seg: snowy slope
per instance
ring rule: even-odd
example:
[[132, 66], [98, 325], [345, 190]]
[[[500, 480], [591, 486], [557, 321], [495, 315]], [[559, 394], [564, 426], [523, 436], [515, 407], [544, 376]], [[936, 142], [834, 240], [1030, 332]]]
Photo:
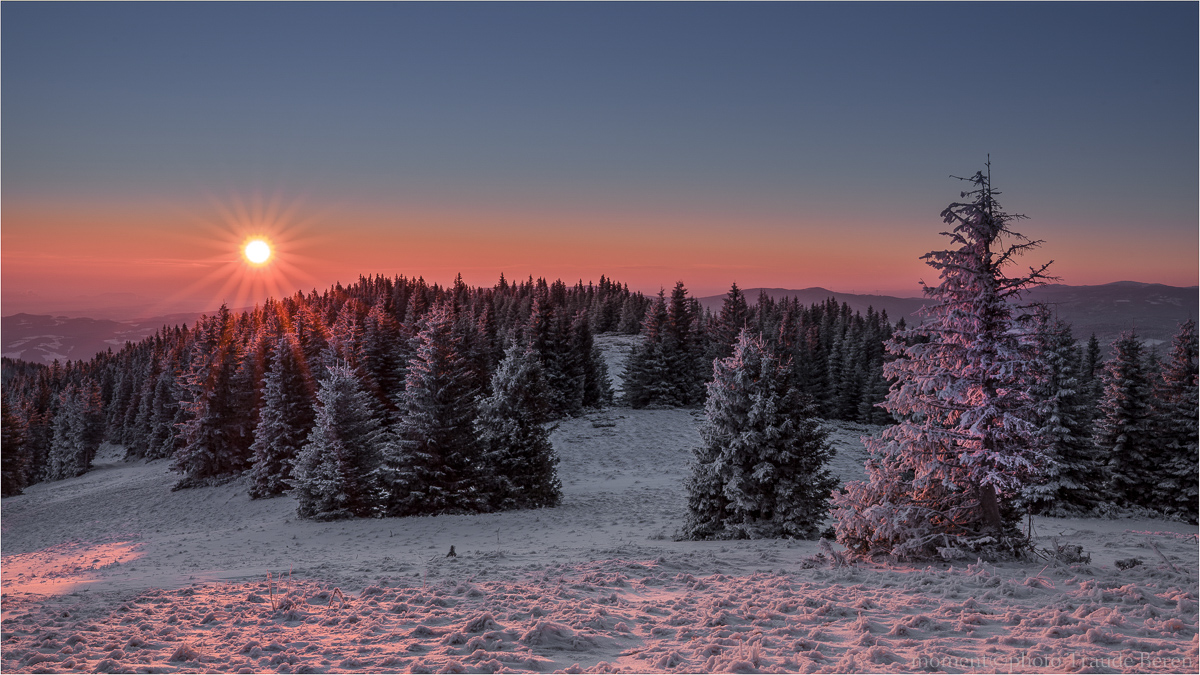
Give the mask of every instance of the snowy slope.
[[[175, 479], [164, 461], [123, 463], [111, 449], [86, 476], [32, 487], [25, 495], [3, 500], [0, 581], [4, 595], [0, 663], [4, 671], [361, 671], [467, 672], [585, 670], [765, 672], [913, 671], [931, 663], [944, 671], [1078, 671], [1081, 662], [1096, 671], [1187, 672], [1197, 669], [1197, 528], [1171, 522], [1034, 519], [1042, 545], [1077, 543], [1093, 556], [1090, 564], [1013, 563], [916, 565], [840, 564], [813, 542], [672, 542], [687, 504], [682, 486], [701, 411], [610, 409], [562, 422], [553, 434], [565, 495], [560, 508], [495, 514], [317, 523], [296, 520], [293, 499], [249, 500], [243, 482], [171, 493]], [[836, 425], [834, 471], [844, 479], [861, 476], [863, 452], [857, 438], [871, 427]], [[616, 384], [622, 354], [633, 338], [601, 336]], [[1140, 558], [1142, 565], [1121, 572], [1115, 561]], [[282, 592], [294, 606], [272, 611]]]

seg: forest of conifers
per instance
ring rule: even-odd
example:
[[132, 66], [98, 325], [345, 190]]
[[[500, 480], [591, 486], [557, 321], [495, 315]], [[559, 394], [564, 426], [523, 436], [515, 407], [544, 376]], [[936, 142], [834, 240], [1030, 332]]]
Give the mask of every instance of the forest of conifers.
[[[832, 300], [806, 307], [793, 300], [776, 301], [764, 295], [750, 305], [735, 284], [719, 313], [705, 312], [680, 282], [671, 292], [648, 298], [602, 276], [598, 284], [504, 280], [490, 288], [428, 285], [421, 279], [376, 277], [268, 302], [238, 315], [222, 309], [190, 326], [165, 326], [151, 338], [84, 360], [46, 365], [4, 359], [5, 444], [3, 478], [5, 496], [32, 484], [86, 473], [102, 441], [125, 446], [127, 458], [171, 458], [182, 488], [251, 472], [255, 496], [271, 496], [295, 487], [292, 471], [324, 405], [318, 402], [322, 380], [348, 377], [369, 415], [353, 424], [368, 425], [360, 442], [386, 454], [387, 438], [431, 434], [413, 425], [458, 426], [461, 443], [478, 445], [488, 440], [466, 432], [497, 387], [494, 380], [509, 345], [532, 354], [544, 392], [515, 415], [536, 424], [611, 402], [612, 394], [604, 363], [592, 340], [597, 332], [645, 333], [646, 348], [635, 354], [626, 377], [626, 402], [632, 406], [701, 404], [714, 359], [728, 356], [741, 328], [747, 327], [793, 354], [797, 381], [823, 417], [882, 424], [891, 417], [877, 406], [889, 388], [881, 373], [885, 343], [894, 330], [885, 313], [858, 314]], [[432, 339], [457, 371], [458, 385], [452, 386], [415, 377]], [[421, 510], [395, 505], [397, 497], [375, 496], [375, 511], [399, 515]], [[501, 500], [482, 507], [553, 504], [552, 497]], [[423, 404], [460, 418], [416, 420]], [[427, 405], [407, 388], [414, 382], [438, 390]], [[325, 511], [325, 515], [370, 515], [371, 506]], [[441, 510], [474, 509], [481, 505], [448, 499]], [[442, 470], [431, 475], [452, 482]], [[393, 478], [407, 469], [394, 465]], [[448, 458], [424, 458], [444, 465]]]

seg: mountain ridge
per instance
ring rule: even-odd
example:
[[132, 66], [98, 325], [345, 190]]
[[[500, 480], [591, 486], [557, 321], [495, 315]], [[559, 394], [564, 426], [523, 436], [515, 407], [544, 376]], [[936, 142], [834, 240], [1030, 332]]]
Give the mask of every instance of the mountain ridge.
[[[1025, 294], [1024, 301], [1047, 304], [1072, 326], [1076, 340], [1087, 340], [1093, 333], [1105, 348], [1124, 331], [1132, 330], [1148, 345], [1153, 346], [1170, 342], [1178, 328], [1178, 324], [1188, 319], [1196, 319], [1200, 311], [1200, 286], [1181, 287], [1131, 281], [1120, 281], [1099, 285], [1074, 286], [1063, 284], [1049, 284], [1032, 288]], [[761, 290], [765, 291], [770, 298], [777, 301], [785, 297], [797, 297], [805, 305], [822, 302], [830, 298], [846, 303], [854, 311], [865, 313], [869, 307], [877, 311], [886, 311], [889, 319], [894, 322], [902, 318], [908, 323], [921, 320], [916, 313], [930, 301], [925, 298], [910, 298], [893, 296], [840, 293], [820, 287], [801, 289], [757, 288], [742, 289], [750, 304], [756, 304]], [[724, 299], [724, 294], [697, 298], [703, 307], [718, 312]]]

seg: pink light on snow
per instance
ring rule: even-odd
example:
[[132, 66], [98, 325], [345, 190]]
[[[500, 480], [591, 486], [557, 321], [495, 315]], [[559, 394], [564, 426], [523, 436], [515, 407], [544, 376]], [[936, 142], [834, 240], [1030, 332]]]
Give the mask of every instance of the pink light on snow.
[[2, 559], [3, 576], [0, 583], [4, 593], [64, 594], [98, 580], [101, 576], [100, 570], [110, 566], [130, 563], [142, 556], [141, 543], [125, 541], [100, 544], [91, 544], [83, 542], [68, 542], [28, 553], [4, 555]]

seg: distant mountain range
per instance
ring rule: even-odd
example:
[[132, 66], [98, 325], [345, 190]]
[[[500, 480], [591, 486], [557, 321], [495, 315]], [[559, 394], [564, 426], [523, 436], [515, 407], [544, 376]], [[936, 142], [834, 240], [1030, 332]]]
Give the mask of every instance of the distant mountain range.
[[200, 313], [175, 314], [127, 321], [118, 321], [101, 319], [57, 317], [21, 313], [0, 318], [0, 346], [4, 357], [49, 363], [56, 359], [60, 361], [87, 359], [110, 348], [117, 352], [128, 341], [137, 342], [153, 334], [164, 325], [194, 324]]
[[[1086, 341], [1093, 332], [1105, 348], [1124, 331], [1133, 329], [1142, 340], [1151, 346], [1170, 341], [1177, 331], [1179, 322], [1197, 318], [1200, 305], [1200, 287], [1181, 287], [1126, 281], [1092, 286], [1047, 285], [1035, 288], [1026, 295], [1027, 301], [1045, 303], [1055, 309], [1060, 317], [1072, 324], [1075, 338]], [[921, 321], [915, 313], [929, 301], [924, 299], [841, 293], [818, 287], [796, 290], [751, 288], [743, 291], [752, 305], [756, 302], [762, 290], [775, 301], [785, 297], [797, 297], [805, 306], [832, 298], [849, 305], [852, 310], [865, 313], [868, 307], [887, 312], [889, 319], [894, 322], [903, 317], [909, 323]], [[703, 306], [719, 312], [725, 295], [698, 298]]]
[[[1155, 345], [1170, 341], [1182, 321], [1197, 317], [1200, 303], [1200, 289], [1123, 281], [1097, 286], [1046, 285], [1028, 293], [1028, 299], [1048, 304], [1073, 325], [1076, 338], [1086, 340], [1093, 332], [1106, 348], [1124, 330], [1135, 329], [1147, 344]], [[107, 349], [119, 350], [127, 341], [140, 341], [165, 325], [193, 324], [202, 313], [185, 313], [122, 321], [20, 313], [0, 319], [0, 351], [4, 357], [44, 362], [87, 359]], [[903, 317], [910, 323], [921, 319], [914, 314], [926, 303], [925, 299], [841, 293], [818, 287], [805, 289], [743, 289], [750, 303], [755, 303], [761, 290], [774, 299], [796, 297], [806, 305], [831, 299], [847, 303], [853, 310], [865, 313], [868, 307], [885, 311], [893, 322]], [[703, 306], [718, 312], [725, 295], [698, 298]]]

